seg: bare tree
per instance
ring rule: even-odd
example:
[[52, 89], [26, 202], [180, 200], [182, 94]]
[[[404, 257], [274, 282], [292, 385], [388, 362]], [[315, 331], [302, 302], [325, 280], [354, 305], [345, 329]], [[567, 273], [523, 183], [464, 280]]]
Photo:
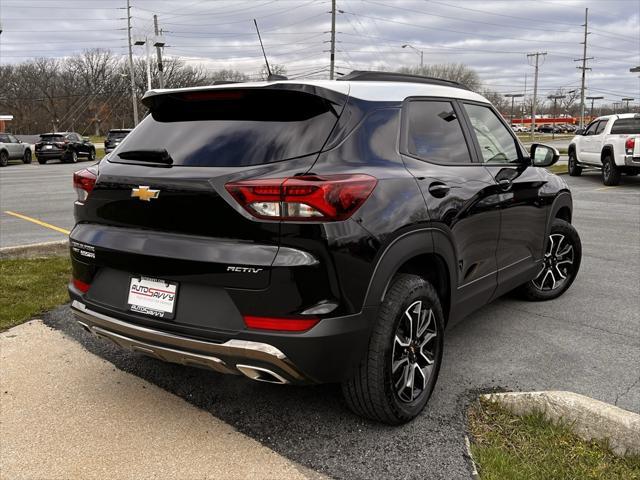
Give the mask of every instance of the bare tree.
[[459, 83], [474, 91], [479, 91], [482, 86], [480, 79], [476, 71], [466, 65], [459, 63], [452, 63], [448, 64], [432, 64], [415, 67], [404, 67], [398, 70], [398, 72], [444, 79], [454, 81]]

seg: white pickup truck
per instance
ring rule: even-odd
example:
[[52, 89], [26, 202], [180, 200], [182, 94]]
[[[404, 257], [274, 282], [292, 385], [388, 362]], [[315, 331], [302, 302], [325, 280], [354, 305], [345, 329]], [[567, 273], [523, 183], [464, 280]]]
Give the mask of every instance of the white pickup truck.
[[32, 163], [32, 149], [30, 144], [22, 142], [12, 135], [5, 133], [0, 133], [0, 167], [3, 167], [7, 165], [9, 160], [16, 159], [22, 160], [23, 163]]
[[627, 113], [599, 117], [594, 120], [583, 130], [578, 130], [569, 147], [568, 173], [572, 176], [580, 176], [584, 168], [596, 168], [601, 169], [604, 184], [610, 186], [617, 185], [620, 181], [621, 174], [636, 175], [640, 172], [640, 114]]

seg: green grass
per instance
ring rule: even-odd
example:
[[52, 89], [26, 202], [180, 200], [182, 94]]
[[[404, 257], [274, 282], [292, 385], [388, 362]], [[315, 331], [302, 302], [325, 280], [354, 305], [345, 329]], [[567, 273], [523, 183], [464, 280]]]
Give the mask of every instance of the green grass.
[[47, 258], [19, 259], [0, 259], [0, 331], [22, 323], [52, 308], [68, 301], [67, 286], [71, 273], [69, 257], [51, 257]]
[[105, 155], [105, 153], [104, 148], [96, 148], [96, 158], [99, 159], [103, 158]]
[[565, 164], [554, 164], [546, 169], [553, 173], [558, 174], [567, 173], [567, 165]]
[[640, 457], [616, 457], [602, 444], [595, 442], [586, 442], [573, 434], [567, 425], [555, 425], [545, 419], [541, 412], [521, 417], [512, 414], [498, 405], [488, 402], [478, 402], [469, 411], [469, 427], [472, 438], [471, 450], [478, 469], [481, 480], [617, 480], [640, 480]]
[[104, 136], [99, 136], [91, 135], [93, 136], [89, 136], [90, 141], [95, 144], [96, 143], [104, 143], [106, 137]]

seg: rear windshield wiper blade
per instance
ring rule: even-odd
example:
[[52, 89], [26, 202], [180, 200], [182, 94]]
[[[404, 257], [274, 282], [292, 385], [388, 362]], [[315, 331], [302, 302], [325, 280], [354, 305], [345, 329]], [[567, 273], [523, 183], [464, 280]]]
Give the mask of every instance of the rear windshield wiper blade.
[[159, 163], [167, 165], [172, 165], [173, 160], [169, 153], [164, 149], [147, 149], [145, 150], [131, 150], [118, 153], [118, 157], [124, 160], [131, 160], [145, 162]]

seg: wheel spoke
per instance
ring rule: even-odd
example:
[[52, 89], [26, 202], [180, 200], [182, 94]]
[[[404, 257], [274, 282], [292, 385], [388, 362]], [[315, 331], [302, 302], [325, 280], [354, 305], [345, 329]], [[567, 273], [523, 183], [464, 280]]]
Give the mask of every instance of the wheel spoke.
[[392, 373], [395, 373], [403, 364], [408, 363], [408, 357], [405, 356], [400, 359], [396, 361], [393, 362], [392, 369]]
[[394, 341], [395, 342], [394, 349], [395, 351], [395, 345], [397, 345], [402, 348], [407, 347], [410, 345], [410, 340], [405, 342], [404, 343], [396, 333]]
[[563, 280], [567, 278], [565, 274], [564, 275], [557, 264], [555, 267], [555, 269], [559, 275], [562, 281]]
[[417, 339], [419, 340], [424, 334], [427, 330], [431, 323], [433, 319], [433, 310], [429, 309], [428, 311], [424, 310], [421, 315], [421, 319], [419, 325], [417, 333]]
[[573, 253], [573, 249], [572, 245], [567, 245], [562, 251], [558, 251], [557, 256], [562, 258], [569, 254], [569, 253]]

